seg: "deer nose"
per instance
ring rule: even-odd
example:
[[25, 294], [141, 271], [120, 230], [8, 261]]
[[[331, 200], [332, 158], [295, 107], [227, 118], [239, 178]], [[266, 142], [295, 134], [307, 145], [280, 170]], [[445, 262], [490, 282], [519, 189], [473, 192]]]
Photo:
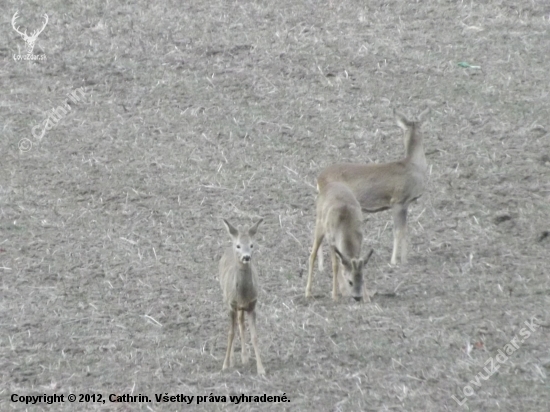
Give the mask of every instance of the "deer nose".
[[358, 302], [362, 300], [362, 297], [358, 296], [360, 297], [354, 297], [354, 299]]
[[251, 259], [250, 255], [243, 255], [242, 259], [244, 263], [245, 262], [249, 262]]

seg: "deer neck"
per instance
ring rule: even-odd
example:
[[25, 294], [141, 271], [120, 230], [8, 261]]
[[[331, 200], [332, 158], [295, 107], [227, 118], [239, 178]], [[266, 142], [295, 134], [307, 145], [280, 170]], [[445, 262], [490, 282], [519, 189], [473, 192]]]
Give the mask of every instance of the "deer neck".
[[243, 264], [239, 262], [239, 266], [237, 276], [237, 280], [239, 284], [247, 284], [252, 281], [253, 273], [252, 267], [250, 263], [246, 264]]
[[410, 163], [423, 169], [427, 169], [427, 164], [423, 145], [423, 141], [422, 137], [416, 134], [416, 129], [411, 129], [407, 137], [405, 145], [406, 153], [406, 158]]

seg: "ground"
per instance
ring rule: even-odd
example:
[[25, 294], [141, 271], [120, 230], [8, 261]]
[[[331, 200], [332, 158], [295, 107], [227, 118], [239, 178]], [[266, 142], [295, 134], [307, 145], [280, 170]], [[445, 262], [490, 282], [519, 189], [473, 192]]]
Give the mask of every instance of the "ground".
[[[546, 1], [328, 1], [202, 0], [150, 2], [48, 1], [27, 3], [6, 0], [2, 15], [0, 123], [0, 410], [78, 411], [515, 411], [550, 411], [550, 274], [547, 268], [550, 243], [550, 82], [550, 4]], [[367, 268], [367, 284], [373, 296], [370, 304], [359, 304], [347, 298], [332, 302], [329, 270], [316, 274], [312, 299], [306, 302], [304, 290], [314, 222], [315, 178], [323, 167], [337, 161], [386, 162], [403, 158], [402, 134], [391, 113], [395, 107], [413, 118], [429, 105], [432, 111], [422, 129], [429, 167], [428, 190], [409, 210], [409, 264], [391, 267], [392, 227], [390, 212], [365, 215], [363, 247], [376, 250]], [[256, 376], [255, 361], [221, 372], [229, 324], [217, 276], [218, 259], [230, 241], [220, 218], [247, 225], [262, 216], [255, 257], [261, 283], [257, 318], [266, 377]], [[41, 61], [16, 60], [26, 44], [9, 22], [17, 9], [20, 31], [40, 28], [46, 12], [50, 20], [37, 39], [33, 54], [47, 56]], [[209, 402], [208, 395], [286, 395], [287, 403]], [[65, 403], [27, 405], [9, 400], [12, 395], [65, 394]], [[110, 403], [109, 394], [148, 395], [151, 402]], [[155, 394], [195, 396], [192, 404], [155, 402]], [[68, 403], [69, 394], [102, 394], [105, 402]], [[57, 111], [55, 124], [47, 123], [53, 109]], [[60, 111], [74, 91], [69, 110]]]

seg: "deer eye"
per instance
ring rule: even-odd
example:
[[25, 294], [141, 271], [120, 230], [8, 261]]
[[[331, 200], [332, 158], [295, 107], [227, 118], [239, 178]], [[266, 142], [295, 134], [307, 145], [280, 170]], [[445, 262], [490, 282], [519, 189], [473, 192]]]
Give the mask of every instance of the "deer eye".
[[351, 280], [347, 282], [350, 284], [348, 285], [353, 286], [353, 282]]
[[238, 243], [236, 246], [237, 249], [240, 249], [241, 247]]
[[253, 248], [255, 246], [252, 244], [250, 244], [250, 247]]

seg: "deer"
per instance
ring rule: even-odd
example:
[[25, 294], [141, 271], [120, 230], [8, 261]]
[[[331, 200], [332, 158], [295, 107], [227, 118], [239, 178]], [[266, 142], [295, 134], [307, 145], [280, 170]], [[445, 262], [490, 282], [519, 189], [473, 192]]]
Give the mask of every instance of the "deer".
[[41, 29], [35, 30], [31, 35], [27, 35], [27, 31], [23, 32], [19, 31], [19, 26], [16, 27], [16, 21], [18, 17], [18, 11], [16, 11], [11, 21], [13, 29], [22, 37], [25, 42], [25, 50], [27, 55], [31, 55], [34, 49], [36, 41], [39, 35], [45, 28], [48, 22], [48, 15], [46, 14], [43, 15], [44, 23]]
[[[319, 194], [317, 200], [313, 247], [309, 260], [308, 277], [305, 294], [308, 299], [311, 295], [313, 276], [313, 269], [319, 248], [325, 238], [329, 245], [332, 264], [333, 280], [332, 297], [333, 301], [338, 301], [338, 290], [348, 292], [357, 301], [361, 301], [365, 295], [365, 302], [370, 302], [369, 294], [364, 287], [363, 272], [372, 254], [373, 250], [364, 258], [360, 257], [363, 237], [361, 227], [363, 217], [360, 205], [352, 192], [345, 184], [338, 182], [329, 182]], [[319, 262], [320, 269], [322, 266], [322, 252]]]
[[375, 213], [391, 209], [393, 221], [393, 232], [394, 236], [393, 249], [390, 264], [396, 266], [398, 249], [401, 251], [401, 264], [407, 264], [407, 242], [406, 235], [408, 206], [424, 194], [427, 168], [422, 136], [420, 132], [420, 128], [430, 110], [428, 107], [418, 117], [416, 121], [409, 120], [401, 112], [394, 110], [394, 116], [397, 124], [404, 132], [405, 159], [388, 163], [376, 164], [339, 163], [328, 166], [320, 173], [317, 179], [317, 190], [321, 194], [327, 191], [331, 183], [338, 182], [345, 184], [352, 192], [360, 204], [362, 211], [369, 213]]
[[242, 228], [235, 228], [226, 219], [222, 219], [225, 226], [232, 240], [232, 246], [227, 248], [219, 262], [219, 279], [225, 303], [229, 309], [230, 326], [228, 336], [228, 345], [222, 369], [223, 370], [233, 366], [233, 344], [235, 332], [235, 326], [238, 320], [241, 341], [242, 361], [243, 365], [248, 364], [248, 354], [245, 341], [245, 312], [248, 313], [251, 339], [255, 354], [258, 374], [265, 375], [265, 370], [262, 363], [259, 350], [256, 326], [256, 307], [258, 292], [258, 280], [257, 273], [252, 260], [252, 254], [254, 246], [253, 240], [259, 226], [263, 219], [259, 219], [250, 229]]

